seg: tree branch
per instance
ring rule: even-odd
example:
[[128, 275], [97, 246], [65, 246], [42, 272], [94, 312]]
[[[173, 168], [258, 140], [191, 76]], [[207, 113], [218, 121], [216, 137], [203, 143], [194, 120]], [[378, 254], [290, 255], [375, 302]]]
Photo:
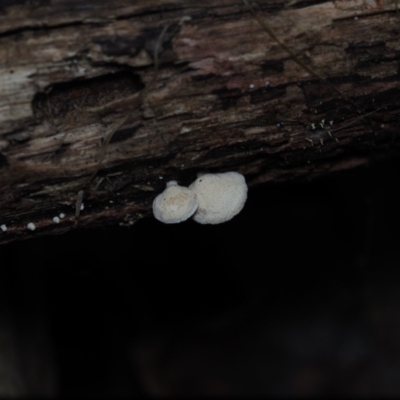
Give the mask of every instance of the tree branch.
[[[184, 185], [192, 182], [199, 171], [237, 171], [245, 175], [250, 185], [264, 182], [308, 179], [335, 171], [365, 165], [373, 159], [398, 154], [399, 64], [399, 19], [393, 1], [379, 2], [369, 8], [361, 3], [332, 1], [262, 1], [253, 13], [244, 2], [231, 0], [211, 1], [131, 1], [117, 3], [89, 1], [82, 8], [67, 1], [55, 3], [17, 1], [0, 7], [0, 182], [4, 189], [0, 196], [0, 223], [8, 228], [0, 237], [2, 243], [32, 236], [63, 233], [74, 228], [78, 192], [83, 191], [78, 227], [93, 227], [108, 224], [131, 224], [150, 213], [152, 200], [172, 178]], [[66, 215], [58, 224], [52, 220], [61, 213]], [[35, 223], [35, 231], [26, 229], [29, 222]], [[266, 25], [276, 38], [267, 33]]]

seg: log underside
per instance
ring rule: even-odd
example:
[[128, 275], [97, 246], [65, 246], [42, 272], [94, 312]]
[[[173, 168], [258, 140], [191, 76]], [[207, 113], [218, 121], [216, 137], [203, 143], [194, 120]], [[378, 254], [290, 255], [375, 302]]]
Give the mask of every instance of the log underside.
[[[129, 225], [150, 214], [152, 201], [170, 179], [185, 185], [191, 183], [199, 171], [237, 171], [245, 175], [249, 185], [306, 179], [367, 164], [372, 160], [395, 155], [399, 152], [398, 126], [399, 96], [399, 18], [394, 1], [260, 1], [257, 12], [276, 34], [316, 75], [310, 75], [260, 26], [244, 2], [231, 0], [211, 1], [152, 1], [86, 2], [83, 9], [80, 1], [14, 1], [0, 6], [0, 182], [4, 189], [0, 196], [0, 224], [7, 225], [7, 233], [0, 232], [0, 243], [41, 235], [67, 232], [75, 227], [77, 202], [81, 195], [84, 208], [80, 213], [78, 227], [92, 227], [119, 224]], [[52, 220], [61, 213], [66, 215], [58, 224]], [[26, 229], [29, 222], [35, 223], [36, 231]]]

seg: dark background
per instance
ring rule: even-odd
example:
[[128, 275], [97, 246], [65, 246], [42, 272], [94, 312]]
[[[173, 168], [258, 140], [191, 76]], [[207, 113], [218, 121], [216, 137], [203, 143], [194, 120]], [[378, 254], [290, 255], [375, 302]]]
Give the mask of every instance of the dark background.
[[398, 189], [400, 159], [391, 159], [312, 181], [284, 184], [267, 184], [250, 189], [245, 209], [230, 222], [215, 226], [203, 226], [190, 221], [176, 225], [164, 225], [154, 219], [141, 220], [131, 228], [121, 227], [78, 231], [63, 235], [16, 243], [0, 248], [3, 284], [15, 299], [12, 308], [18, 316], [30, 314], [28, 303], [43, 311], [50, 340], [46, 342], [51, 350], [58, 378], [58, 391], [66, 396], [87, 395], [102, 396], [144, 394], [224, 394], [400, 394], [400, 246], [400, 195]]

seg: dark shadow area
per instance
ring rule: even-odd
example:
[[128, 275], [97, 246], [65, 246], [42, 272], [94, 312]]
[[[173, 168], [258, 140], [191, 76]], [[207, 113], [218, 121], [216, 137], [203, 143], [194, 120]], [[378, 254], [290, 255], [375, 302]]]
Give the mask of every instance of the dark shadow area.
[[[116, 228], [92, 231], [88, 230], [6, 246], [0, 249], [4, 283], [15, 298], [11, 309], [19, 316], [31, 315], [27, 304], [38, 304], [47, 321], [46, 325], [58, 378], [58, 392], [65, 396], [125, 396], [139, 394], [164, 395], [310, 395], [315, 394], [400, 395], [400, 248], [400, 193], [397, 189], [400, 160], [395, 159], [304, 184], [266, 185], [250, 189], [248, 201], [243, 212], [230, 222], [216, 226], [202, 226], [191, 221], [177, 225], [164, 225], [153, 219], [140, 221], [131, 228]], [[28, 328], [21, 324], [18, 335], [25, 336]]]

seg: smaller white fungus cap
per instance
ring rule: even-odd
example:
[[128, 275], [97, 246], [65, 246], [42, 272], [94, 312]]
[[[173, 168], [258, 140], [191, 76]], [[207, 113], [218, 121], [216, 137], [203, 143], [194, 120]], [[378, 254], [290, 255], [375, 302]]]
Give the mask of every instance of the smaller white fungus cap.
[[171, 181], [167, 183], [167, 188], [153, 200], [153, 213], [156, 219], [164, 223], [170, 224], [182, 222], [191, 217], [196, 211], [198, 207], [198, 201], [194, 192], [188, 188], [179, 186], [176, 181]]
[[35, 224], [31, 222], [27, 224], [27, 229], [32, 230], [30, 231], [34, 231], [36, 228]]
[[225, 222], [231, 219], [241, 211], [247, 198], [247, 187], [244, 176], [236, 172], [225, 172], [227, 173], [207, 174], [200, 175], [189, 187], [197, 196], [199, 204], [197, 211], [192, 218], [197, 222], [203, 224], [217, 224]]

